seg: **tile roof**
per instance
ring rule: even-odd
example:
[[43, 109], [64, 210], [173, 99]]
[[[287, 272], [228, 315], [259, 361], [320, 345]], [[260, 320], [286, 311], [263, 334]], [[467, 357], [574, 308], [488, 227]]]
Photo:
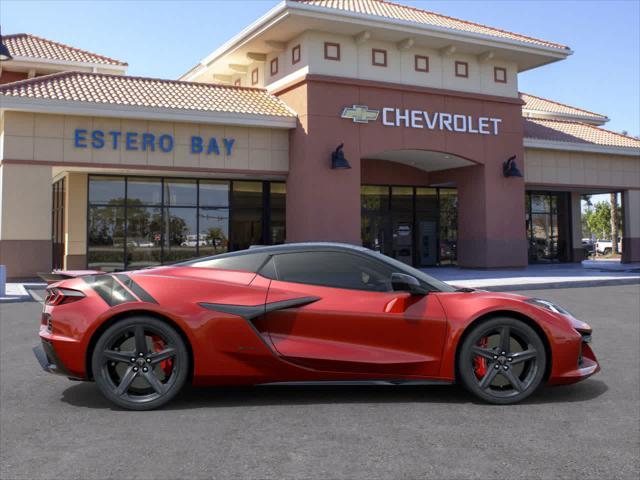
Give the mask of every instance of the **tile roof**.
[[26, 57], [36, 59], [42, 59], [75, 62], [105, 65], [127, 66], [127, 63], [70, 46], [33, 35], [21, 33], [20, 34], [4, 35], [2, 38], [3, 42], [7, 47], [13, 56]]
[[564, 104], [551, 100], [543, 98], [520, 92], [520, 97], [525, 103], [522, 108], [526, 110], [531, 110], [543, 113], [554, 113], [602, 120], [603, 122], [608, 120], [607, 116], [582, 109]]
[[558, 142], [562, 142], [578, 144], [588, 144], [602, 146], [636, 148], [640, 149], [640, 140], [588, 124], [580, 122], [526, 118], [524, 118], [524, 138], [531, 139]]
[[80, 72], [64, 72], [0, 85], [0, 96], [21, 97], [56, 100], [87, 102], [102, 104], [201, 111], [288, 117], [295, 117], [294, 113], [280, 100], [263, 89], [198, 83], [128, 76]]
[[541, 46], [569, 50], [568, 46], [539, 39], [451, 17], [420, 9], [383, 0], [292, 0], [296, 2], [312, 6], [344, 11], [354, 13], [382, 17], [389, 19], [405, 21], [413, 23], [438, 27], [518, 41]]

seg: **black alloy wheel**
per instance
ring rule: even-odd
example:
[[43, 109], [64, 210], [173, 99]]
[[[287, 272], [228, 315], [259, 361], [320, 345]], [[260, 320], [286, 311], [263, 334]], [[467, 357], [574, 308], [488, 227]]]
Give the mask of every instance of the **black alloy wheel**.
[[538, 333], [525, 323], [513, 318], [493, 318], [474, 327], [466, 337], [459, 351], [458, 364], [459, 377], [466, 388], [482, 399], [494, 404], [511, 404], [521, 401], [533, 393], [540, 385], [544, 377], [547, 359], [544, 345]]
[[117, 322], [106, 330], [100, 337], [93, 352], [92, 367], [96, 383], [102, 393], [112, 402], [122, 407], [133, 410], [148, 410], [160, 407], [173, 398], [186, 382], [189, 366], [189, 355], [184, 342], [179, 334], [170, 326], [164, 322], [152, 317], [136, 316]]

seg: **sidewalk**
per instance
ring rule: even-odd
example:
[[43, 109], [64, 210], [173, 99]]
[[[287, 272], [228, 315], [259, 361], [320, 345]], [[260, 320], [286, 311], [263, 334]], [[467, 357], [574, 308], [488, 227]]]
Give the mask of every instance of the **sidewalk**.
[[640, 283], [640, 264], [614, 265], [611, 261], [601, 265], [600, 261], [590, 261], [590, 265], [571, 264], [531, 265], [522, 269], [511, 269], [485, 270], [463, 269], [455, 267], [443, 267], [425, 268], [421, 270], [447, 283], [463, 287], [478, 288], [490, 290], [516, 290], [552, 288], [560, 288]]
[[[33, 301], [34, 297], [30, 291], [39, 289], [43, 291], [46, 287], [46, 283], [37, 283], [6, 283], [6, 289], [5, 296], [0, 297], [0, 303], [10, 303], [28, 301]], [[35, 298], [37, 301], [40, 298]]]

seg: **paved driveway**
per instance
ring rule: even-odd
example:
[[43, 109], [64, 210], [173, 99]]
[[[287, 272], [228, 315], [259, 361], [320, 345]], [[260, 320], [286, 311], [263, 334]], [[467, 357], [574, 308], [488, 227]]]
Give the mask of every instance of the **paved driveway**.
[[480, 404], [458, 387], [275, 387], [187, 390], [165, 410], [135, 413], [115, 409], [102, 398], [92, 383], [75, 383], [41, 372], [30, 350], [36, 339], [40, 306], [36, 303], [0, 304], [0, 475], [1, 479], [188, 478], [484, 478], [636, 478], [640, 470], [639, 396], [640, 286], [625, 286], [540, 290], [532, 293], [558, 302], [594, 326], [594, 348], [603, 364], [602, 373], [576, 386], [544, 389], [521, 405], [502, 407]]

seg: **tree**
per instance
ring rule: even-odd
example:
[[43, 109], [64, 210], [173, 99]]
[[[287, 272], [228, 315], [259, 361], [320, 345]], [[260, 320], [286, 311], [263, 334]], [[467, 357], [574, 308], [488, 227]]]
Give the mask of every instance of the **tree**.
[[611, 229], [612, 249], [613, 254], [619, 254], [618, 243], [618, 229], [619, 231], [618, 216], [617, 194], [618, 193], [614, 192], [610, 194], [610, 202], [611, 206], [610, 211], [610, 225]]
[[587, 210], [584, 214], [586, 224], [589, 231], [599, 239], [609, 239], [611, 235], [611, 210], [609, 202], [599, 202], [595, 204], [593, 209]]

